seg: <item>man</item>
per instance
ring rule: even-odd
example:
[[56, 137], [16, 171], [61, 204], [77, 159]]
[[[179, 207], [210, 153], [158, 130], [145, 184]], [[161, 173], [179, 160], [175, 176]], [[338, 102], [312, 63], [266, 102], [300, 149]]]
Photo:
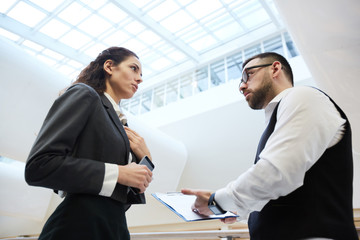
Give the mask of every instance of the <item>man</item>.
[[[258, 54], [244, 62], [242, 78], [239, 89], [252, 109], [264, 109], [267, 126], [260, 140], [255, 159], [255, 163], [251, 168], [225, 187], [214, 192], [200, 190], [182, 189], [183, 194], [197, 195], [193, 210], [205, 215], [214, 214], [208, 206], [214, 205], [218, 206], [224, 210], [237, 212], [240, 219], [245, 219], [250, 212], [248, 223], [251, 239], [282, 239], [286, 240], [299, 239], [358, 239], [353, 220], [352, 193], [353, 168], [350, 124], [342, 110], [325, 94], [317, 89], [309, 87], [293, 87], [293, 75], [290, 65], [284, 57], [276, 53], [270, 53]], [[234, 222], [233, 218], [222, 221], [229, 223]]]

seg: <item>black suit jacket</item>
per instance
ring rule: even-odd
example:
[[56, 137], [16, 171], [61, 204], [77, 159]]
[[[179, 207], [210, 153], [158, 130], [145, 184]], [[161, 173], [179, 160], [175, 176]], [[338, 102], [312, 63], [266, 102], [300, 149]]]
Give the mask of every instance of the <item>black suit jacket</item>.
[[[105, 162], [120, 165], [128, 164], [130, 145], [125, 131], [117, 115], [110, 102], [104, 94], [99, 95], [93, 88], [81, 83], [72, 86], [54, 102], [46, 118], [28, 157], [25, 170], [25, 178], [28, 184], [50, 188], [56, 190], [62, 190], [70, 194], [77, 193], [98, 195], [102, 187], [105, 171]], [[128, 187], [117, 183], [111, 198], [124, 203], [145, 203], [144, 195], [128, 197]]]

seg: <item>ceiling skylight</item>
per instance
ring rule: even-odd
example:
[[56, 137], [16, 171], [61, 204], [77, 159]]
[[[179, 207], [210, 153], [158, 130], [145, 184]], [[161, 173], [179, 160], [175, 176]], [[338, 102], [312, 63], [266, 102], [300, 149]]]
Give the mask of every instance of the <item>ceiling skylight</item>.
[[0, 37], [5, 38], [24, 48], [28, 52], [51, 66], [73, 80], [80, 71], [103, 50], [111, 46], [121, 46], [126, 47], [133, 51], [139, 56], [143, 66], [144, 81], [166, 70], [184, 63], [191, 67], [200, 64], [201, 56], [209, 51], [227, 52], [226, 44], [232, 41], [240, 47], [243, 43], [237, 39], [248, 33], [270, 26], [275, 30], [281, 31], [282, 25], [272, 0], [130, 0], [76, 0], [72, 1], [58, 0], [6, 0], [0, 4]]

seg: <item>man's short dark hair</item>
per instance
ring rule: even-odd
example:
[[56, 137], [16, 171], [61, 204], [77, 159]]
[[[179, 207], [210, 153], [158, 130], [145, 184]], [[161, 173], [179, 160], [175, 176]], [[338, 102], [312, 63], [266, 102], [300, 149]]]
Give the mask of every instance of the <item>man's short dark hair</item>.
[[254, 59], [260, 58], [258, 59], [264, 59], [268, 60], [268, 64], [269, 63], [276, 61], [279, 61], [282, 65], [283, 71], [284, 69], [285, 74], [288, 78], [292, 85], [294, 85], [293, 79], [293, 75], [291, 67], [289, 63], [286, 59], [286, 58], [279, 54], [274, 52], [264, 52], [266, 53], [261, 53], [254, 56], [250, 58], [245, 61], [244, 62], [242, 66], [244, 68], [247, 63]]

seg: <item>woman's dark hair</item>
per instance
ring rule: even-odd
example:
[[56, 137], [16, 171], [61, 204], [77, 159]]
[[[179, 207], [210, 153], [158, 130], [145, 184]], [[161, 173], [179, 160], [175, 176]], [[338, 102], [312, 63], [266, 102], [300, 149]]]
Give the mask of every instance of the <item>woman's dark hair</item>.
[[112, 60], [116, 65], [127, 59], [127, 58], [131, 56], [138, 57], [135, 53], [125, 48], [119, 47], [110, 47], [99, 54], [97, 58], [81, 71], [76, 80], [73, 84], [80, 83], [84, 83], [94, 88], [96, 92], [100, 94], [104, 92], [106, 88], [105, 79], [105, 72], [103, 68], [104, 63], [108, 60]]
[[274, 52], [264, 52], [266, 53], [261, 53], [252, 57], [248, 59], [244, 62], [242, 67], [244, 68], [248, 62], [249, 62], [254, 59], [256, 59], [258, 58], [267, 60], [269, 64], [270, 63], [275, 61], [279, 61], [282, 65], [283, 71], [284, 69], [285, 74], [288, 78], [292, 85], [294, 85], [293, 79], [293, 75], [291, 67], [286, 58], [281, 55]]

